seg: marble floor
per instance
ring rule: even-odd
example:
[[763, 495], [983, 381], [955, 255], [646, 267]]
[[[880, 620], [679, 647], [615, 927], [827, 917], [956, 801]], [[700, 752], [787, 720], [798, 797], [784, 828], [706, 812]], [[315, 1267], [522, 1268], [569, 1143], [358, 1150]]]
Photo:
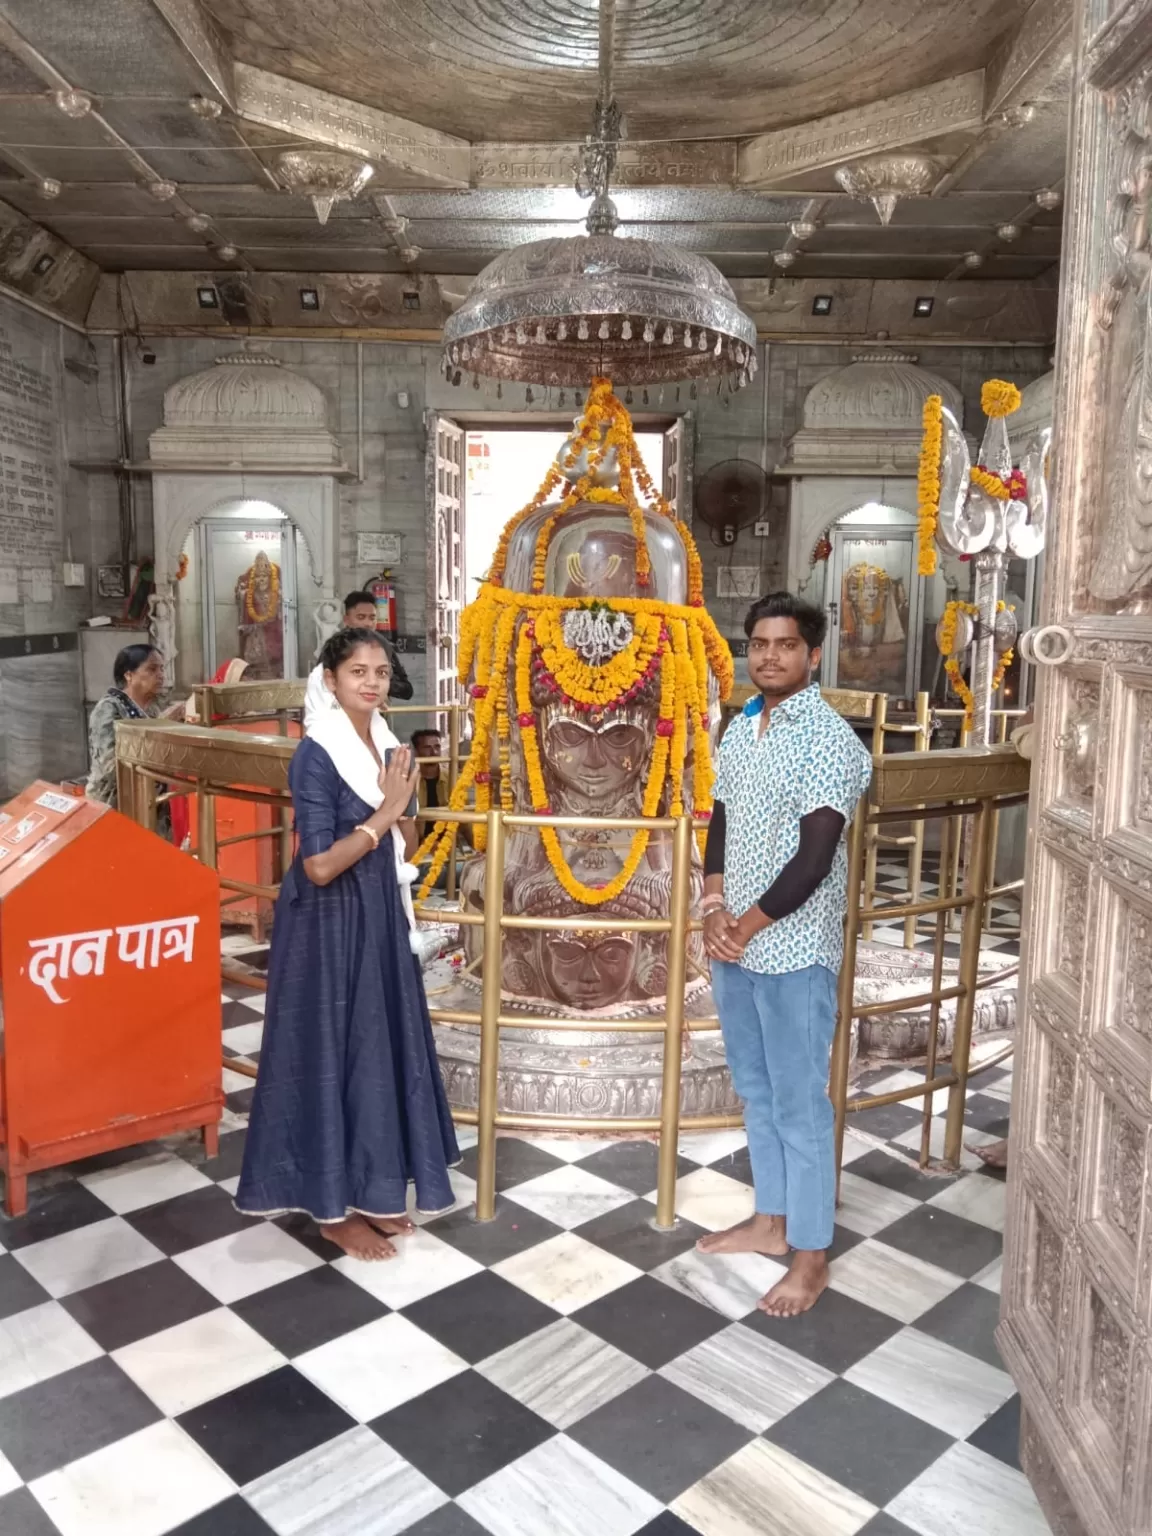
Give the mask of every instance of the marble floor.
[[[392, 1264], [366, 1265], [341, 1257], [298, 1217], [266, 1223], [238, 1217], [231, 1203], [245, 1132], [251, 1082], [226, 1071], [228, 1107], [219, 1156], [207, 1163], [194, 1141], [175, 1138], [39, 1178], [27, 1216], [0, 1222], [0, 1533], [9, 1536], [649, 1536], [1041, 1536], [1048, 1530], [1017, 1463], [1018, 1400], [994, 1346], [1005, 1192], [1002, 1177], [972, 1168], [955, 1177], [922, 1174], [911, 1160], [916, 1112], [902, 1108], [859, 1117], [849, 1139], [829, 1294], [802, 1320], [768, 1320], [754, 1304], [780, 1271], [772, 1259], [701, 1257], [695, 1238], [751, 1211], [750, 1165], [740, 1131], [682, 1137], [677, 1230], [653, 1230], [656, 1151], [652, 1143], [505, 1137], [499, 1142], [497, 1219], [474, 1223], [475, 1138], [465, 1132], [457, 1211], [423, 1223]], [[970, 1094], [971, 1140], [994, 1139], [1007, 1121], [1010, 1073], [996, 1069]], [[237, 991], [225, 999], [225, 1049], [249, 1060], [259, 1055], [262, 995]]]

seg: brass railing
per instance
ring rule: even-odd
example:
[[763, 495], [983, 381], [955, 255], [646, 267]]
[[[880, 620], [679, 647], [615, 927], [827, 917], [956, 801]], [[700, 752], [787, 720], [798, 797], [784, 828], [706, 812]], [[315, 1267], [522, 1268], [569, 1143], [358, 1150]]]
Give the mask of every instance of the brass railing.
[[[1011, 748], [1003, 746], [905, 754], [876, 759], [870, 794], [858, 804], [848, 842], [848, 902], [845, 947], [838, 988], [838, 1020], [832, 1055], [829, 1092], [835, 1109], [837, 1162], [840, 1167], [847, 1115], [922, 1097], [921, 1167], [929, 1163], [934, 1094], [946, 1088], [949, 1092], [942, 1155], [945, 1165], [959, 1167], [967, 1085], [971, 1076], [1008, 1057], [1011, 1046], [973, 1070], [971, 1063], [972, 1030], [978, 991], [1009, 981], [1019, 971], [1018, 962], [981, 976], [980, 959], [986, 904], [1009, 887], [996, 887], [990, 861], [996, 819], [1002, 809], [1027, 802], [1030, 765]], [[868, 922], [935, 915], [931, 988], [919, 993], [862, 1005], [855, 1001], [856, 946]], [[862, 873], [870, 827], [906, 820], [939, 822], [942, 834], [939, 894], [934, 900], [877, 905], [864, 888]], [[857, 1020], [928, 1007], [924, 1083], [879, 1095], [849, 1096], [852, 1025]], [[963, 915], [956, 983], [942, 986], [947, 918], [952, 911]], [[956, 1000], [950, 1072], [937, 1075], [941, 1003]], [[963, 890], [949, 878], [951, 845], [958, 844], [967, 819], [972, 818], [971, 856], [965, 867]]]
[[[702, 925], [691, 917], [692, 819], [600, 818], [433, 810], [422, 815], [466, 825], [485, 823], [487, 834], [483, 913], [418, 906], [421, 919], [483, 928], [484, 958], [479, 1011], [431, 1009], [434, 1024], [475, 1026], [481, 1036], [477, 1109], [456, 1109], [454, 1119], [478, 1128], [477, 1217], [494, 1216], [497, 1134], [500, 1130], [649, 1132], [659, 1135], [656, 1225], [667, 1228], [674, 1223], [678, 1132], [740, 1125], [740, 1114], [680, 1117], [682, 1052], [684, 1031], [715, 1031], [717, 1018], [685, 1018], [688, 940]], [[943, 1151], [946, 1164], [958, 1165], [976, 993], [1012, 977], [1015, 966], [980, 977], [979, 958], [984, 907], [990, 895], [987, 872], [993, 818], [997, 811], [1026, 798], [1029, 765], [1011, 749], [999, 748], [886, 755], [876, 760], [871, 794], [860, 804], [849, 837], [849, 909], [829, 1091], [836, 1115], [838, 1166], [848, 1113], [924, 1096], [921, 1162], [928, 1160], [932, 1096], [945, 1087], [950, 1093]], [[504, 853], [506, 832], [549, 828], [671, 832], [673, 858], [668, 918], [630, 920], [580, 915], [566, 918], [521, 916], [504, 911]], [[501, 989], [501, 959], [505, 931], [570, 929], [659, 933], [668, 935], [667, 995], [663, 1015], [617, 1020], [534, 1017], [504, 1011]], [[518, 1028], [664, 1034], [660, 1112], [657, 1116], [602, 1120], [500, 1112], [497, 1103], [501, 1031]], [[117, 751], [121, 809], [147, 826], [155, 826], [156, 784], [162, 781], [196, 794], [204, 816], [199, 858], [215, 865], [214, 808], [216, 798], [242, 798], [280, 808], [288, 806], [287, 771], [295, 741], [158, 721], [118, 726]], [[975, 817], [974, 850], [962, 892], [944, 890], [937, 899], [878, 907], [863, 900], [863, 869], [869, 828], [897, 822], [939, 820], [947, 830]], [[856, 1004], [854, 983], [857, 940], [864, 921], [936, 914], [932, 988], [872, 1004]], [[878, 1096], [848, 1097], [852, 1021], [922, 1007], [929, 1009], [925, 1084]], [[943, 987], [944, 916], [951, 908], [964, 914], [957, 983]], [[951, 1072], [937, 1074], [940, 1004], [956, 1000]], [[263, 989], [264, 979], [229, 972], [226, 977]], [[255, 1068], [228, 1058], [230, 1069], [254, 1077]], [[254, 893], [276, 895], [275, 888], [261, 887]]]

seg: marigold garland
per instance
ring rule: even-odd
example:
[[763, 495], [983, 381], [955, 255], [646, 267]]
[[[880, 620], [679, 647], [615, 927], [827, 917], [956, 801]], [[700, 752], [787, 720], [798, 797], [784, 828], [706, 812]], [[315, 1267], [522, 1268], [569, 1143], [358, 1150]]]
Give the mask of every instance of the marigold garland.
[[[448, 801], [451, 810], [491, 806], [492, 736], [495, 731], [501, 808], [515, 809], [511, 775], [511, 727], [514, 708], [532, 809], [549, 815], [533, 690], [556, 693], [578, 710], [606, 711], [626, 703], [658, 680], [660, 702], [653, 753], [642, 797], [642, 815], [651, 818], [666, 804], [671, 814], [684, 814], [684, 776], [690, 752], [692, 760], [692, 811], [701, 852], [711, 811], [710, 675], [716, 678], [721, 699], [729, 697], [734, 681], [732, 654], [703, 605], [702, 565], [693, 536], [652, 482], [636, 449], [629, 415], [606, 378], [594, 380], [581, 421], [559, 468], [553, 465], [535, 498], [509, 521], [500, 538], [488, 578], [461, 616], [458, 661], [460, 681], [470, 683], [476, 714], [472, 750]], [[650, 573], [645, 516], [637, 490], [678, 529], [687, 557], [687, 606], [641, 597], [611, 599], [611, 610], [631, 617], [634, 635], [626, 647], [600, 667], [592, 667], [564, 640], [564, 614], [589, 606], [586, 600], [544, 594], [549, 542], [562, 514], [581, 501], [626, 506], [635, 537], [637, 584], [647, 586]], [[591, 907], [605, 904], [620, 894], [637, 871], [649, 843], [647, 830], [635, 833], [620, 872], [604, 886], [587, 886], [572, 873], [555, 830], [543, 828], [543, 847], [558, 882], [571, 898]], [[535, 539], [531, 593], [505, 590], [503, 580], [510, 540], [522, 523], [544, 505], [583, 455], [589, 468], [544, 519]], [[428, 896], [456, 842], [457, 826], [439, 821], [425, 838], [414, 860], [430, 862], [420, 890], [421, 900]], [[610, 449], [616, 450], [620, 489], [595, 485], [596, 471]], [[476, 826], [473, 841], [478, 850], [485, 846], [484, 828]]]
[[[581, 420], [563, 461], [563, 470], [574, 470], [581, 455], [587, 454], [588, 471], [568, 487], [560, 503], [538, 530], [533, 561], [532, 590], [543, 592], [548, 549], [558, 518], [582, 501], [612, 503], [627, 507], [636, 545], [635, 570], [639, 586], [650, 585], [651, 565], [646, 536], [645, 508], [640, 500], [641, 493], [659, 513], [673, 521], [686, 550], [689, 606], [703, 607], [703, 574], [699, 553], [692, 535], [650, 478], [638, 451], [628, 410], [614, 393], [609, 378], [597, 377], [592, 383]], [[497, 545], [487, 580], [493, 586], [502, 586], [510, 541], [516, 530], [548, 501], [553, 492], [566, 482], [562, 470], [553, 464], [535, 497], [506, 524]], [[615, 450], [619, 475], [619, 490], [596, 485], [597, 472], [610, 450]]]
[[1006, 479], [991, 471], [981, 464], [971, 468], [970, 475], [971, 482], [996, 499], [1006, 501], [1012, 499], [1023, 500], [1027, 491], [1027, 481], [1020, 469], [1013, 469]]
[[941, 395], [933, 394], [925, 399], [922, 416], [923, 435], [918, 470], [918, 572], [922, 577], [935, 574], [937, 566], [937, 554], [934, 539], [937, 523], [941, 490], [940, 469], [943, 435], [943, 403]]
[[998, 379], [990, 379], [983, 384], [981, 394], [981, 407], [985, 415], [995, 419], [1005, 417], [1014, 413], [1021, 405], [1021, 393], [1013, 383]]
[[252, 623], [266, 623], [275, 618], [279, 610], [280, 578], [280, 567], [276, 564], [270, 561], [270, 590], [267, 607], [261, 611], [256, 607], [255, 596], [256, 569], [254, 564], [248, 571], [245, 588], [245, 611], [248, 618]]
[[[970, 729], [973, 725], [975, 702], [974, 695], [962, 673], [960, 656], [954, 655], [959, 614], [964, 613], [975, 619], [980, 615], [977, 604], [954, 599], [947, 603], [941, 619], [938, 646], [944, 658], [945, 669], [953, 690], [961, 700], [965, 710], [964, 729]], [[990, 695], [996, 694], [1014, 657], [1014, 651], [1011, 646], [1000, 655], [990, 683]], [[997, 604], [997, 613], [1005, 611], [1007, 604], [1001, 599]]]
[[[629, 681], [625, 693], [658, 672], [661, 697], [655, 746], [642, 806], [644, 816], [657, 815], [667, 787], [670, 803], [684, 808], [683, 776], [689, 737], [693, 754], [692, 809], [701, 849], [711, 811], [712, 764], [709, 725], [709, 675], [716, 677], [721, 698], [728, 698], [735, 679], [731, 653], [706, 610], [641, 598], [613, 598], [612, 610], [630, 615], [640, 641], [627, 660], [613, 670], [618, 655], [600, 669], [591, 668], [563, 642], [563, 613], [587, 606], [582, 599], [516, 592], [486, 584], [461, 618], [460, 680], [472, 675], [475, 722], [472, 750], [448, 801], [451, 810], [466, 809], [473, 796], [483, 800], [484, 773], [490, 775], [492, 730], [497, 731], [501, 808], [512, 811], [510, 732], [514, 707], [533, 809], [539, 814], [549, 813], [531, 692], [534, 656], [542, 665], [536, 676], [546, 684], [551, 675], [563, 689], [574, 688], [588, 707], [609, 708], [619, 700], [621, 682]], [[589, 887], [570, 874], [558, 836], [543, 829], [544, 846], [559, 883], [573, 899], [595, 906], [615, 898], [640, 865], [648, 835], [637, 833], [622, 870], [606, 887]], [[436, 882], [456, 839], [456, 826], [438, 821], [421, 846], [414, 862], [431, 861], [419, 892], [424, 900]], [[509, 708], [510, 656], [515, 641], [516, 699]], [[477, 849], [484, 847], [483, 828], [475, 828]], [[667, 770], [675, 749], [677, 768], [672, 776]], [[598, 671], [608, 674], [603, 687], [594, 676]]]

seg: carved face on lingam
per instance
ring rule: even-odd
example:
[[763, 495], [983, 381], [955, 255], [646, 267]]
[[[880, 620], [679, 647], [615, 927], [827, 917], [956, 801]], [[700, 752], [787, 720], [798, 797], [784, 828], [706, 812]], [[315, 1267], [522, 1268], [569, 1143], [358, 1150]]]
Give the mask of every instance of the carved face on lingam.
[[[607, 387], [593, 389], [583, 430], [562, 451], [540, 497], [507, 527], [488, 580], [462, 625], [462, 646], [473, 663], [477, 748], [473, 755], [477, 805], [495, 803], [490, 763], [499, 762], [503, 804], [519, 811], [590, 818], [588, 827], [510, 831], [505, 854], [505, 911], [554, 918], [617, 915], [631, 919], [666, 918], [670, 894], [670, 833], [603, 826], [600, 819], [680, 815], [708, 807], [717, 689], [708, 662], [728, 681], [730, 657], [700, 603], [698, 560], [688, 534], [657, 496], [644, 506], [632, 476], [642, 480], [627, 415]], [[665, 983], [667, 939], [662, 935], [609, 934], [589, 929], [508, 931], [502, 983], [511, 996], [584, 1011], [657, 999]], [[465, 869], [460, 887], [467, 903], [481, 905], [483, 857]], [[482, 934], [469, 926], [464, 945], [477, 958]], [[554, 488], [563, 499], [545, 500]]]

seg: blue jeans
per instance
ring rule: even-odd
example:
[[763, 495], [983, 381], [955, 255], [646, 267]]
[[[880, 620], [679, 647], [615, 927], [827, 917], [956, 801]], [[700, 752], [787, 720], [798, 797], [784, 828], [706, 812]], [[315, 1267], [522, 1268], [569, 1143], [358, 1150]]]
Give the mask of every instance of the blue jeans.
[[758, 1214], [786, 1216], [786, 1239], [795, 1250], [823, 1250], [832, 1244], [835, 1206], [834, 1114], [827, 1092], [830, 1052], [836, 1022], [836, 975], [820, 964], [776, 976], [756, 973], [732, 962], [712, 961], [712, 986], [734, 1085], [743, 1103]]

